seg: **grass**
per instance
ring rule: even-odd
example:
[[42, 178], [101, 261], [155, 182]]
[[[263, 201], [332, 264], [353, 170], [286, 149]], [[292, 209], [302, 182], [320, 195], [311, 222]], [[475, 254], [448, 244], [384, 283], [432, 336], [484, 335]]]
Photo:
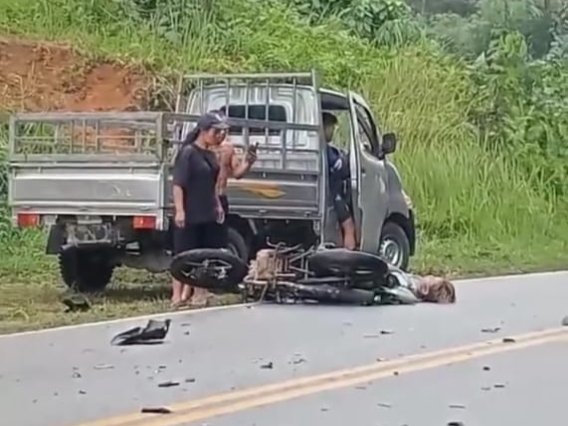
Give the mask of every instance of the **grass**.
[[[127, 62], [142, 63], [157, 75], [168, 76], [174, 72], [211, 71], [306, 70], [315, 65], [324, 73], [325, 84], [336, 87], [351, 86], [365, 93], [372, 104], [382, 128], [396, 131], [400, 138], [399, 150], [393, 158], [400, 168], [406, 188], [416, 206], [420, 232], [417, 257], [412, 262], [416, 271], [443, 273], [456, 276], [517, 272], [559, 268], [568, 265], [568, 201], [551, 197], [547, 183], [536, 178], [538, 169], [529, 174], [510, 158], [488, 150], [483, 137], [469, 122], [470, 111], [479, 105], [469, 68], [458, 59], [445, 56], [429, 44], [405, 47], [395, 51], [373, 48], [365, 42], [347, 34], [333, 22], [310, 27], [279, 2], [266, 1], [220, 0], [212, 11], [200, 11], [188, 6], [190, 1], [174, 0], [151, 20], [136, 20], [134, 13], [126, 16], [118, 2], [74, 0], [0, 0], [0, 32], [41, 39], [70, 41], [93, 59], [108, 57]], [[165, 277], [121, 271], [114, 286], [98, 300], [93, 311], [83, 314], [64, 314], [62, 305], [57, 302], [62, 291], [53, 261], [43, 256], [43, 239], [36, 234], [11, 232], [5, 227], [0, 229], [0, 332], [50, 326], [159, 311], [166, 308], [167, 282]]]

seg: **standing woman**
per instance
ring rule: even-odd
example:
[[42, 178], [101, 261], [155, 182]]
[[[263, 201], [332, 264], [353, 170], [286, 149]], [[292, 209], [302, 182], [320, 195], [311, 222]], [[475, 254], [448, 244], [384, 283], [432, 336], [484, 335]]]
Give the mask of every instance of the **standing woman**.
[[[225, 246], [224, 236], [218, 224], [223, 222], [224, 218], [223, 210], [216, 189], [216, 183], [218, 178], [220, 167], [215, 154], [211, 150], [219, 144], [219, 134], [226, 131], [229, 127], [224, 118], [218, 114], [210, 112], [202, 115], [198, 121], [196, 129], [189, 134], [176, 159], [173, 172], [173, 195], [175, 211], [174, 228], [174, 255], [189, 250], [201, 248], [221, 248]], [[193, 304], [206, 304], [207, 291], [187, 285], [174, 279], [172, 286], [172, 305], [176, 307], [187, 302], [193, 295]]]

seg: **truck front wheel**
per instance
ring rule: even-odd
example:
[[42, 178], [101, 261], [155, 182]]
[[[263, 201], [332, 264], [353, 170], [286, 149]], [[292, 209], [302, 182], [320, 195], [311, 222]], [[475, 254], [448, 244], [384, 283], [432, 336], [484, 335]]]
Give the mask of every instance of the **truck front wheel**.
[[59, 263], [61, 276], [65, 284], [70, 288], [77, 291], [86, 293], [102, 291], [107, 286], [111, 279], [115, 265], [113, 262], [112, 252], [108, 249], [83, 247], [77, 248], [73, 247], [65, 250], [59, 254]]
[[391, 264], [405, 271], [408, 269], [410, 257], [410, 245], [409, 240], [405, 232], [401, 226], [394, 222], [389, 221], [384, 224], [381, 237], [379, 255]]

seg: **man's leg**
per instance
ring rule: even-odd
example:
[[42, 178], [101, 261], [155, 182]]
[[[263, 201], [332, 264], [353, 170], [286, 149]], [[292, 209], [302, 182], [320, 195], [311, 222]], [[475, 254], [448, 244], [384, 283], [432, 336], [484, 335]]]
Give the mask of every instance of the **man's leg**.
[[357, 248], [356, 233], [356, 229], [354, 221], [352, 217], [350, 217], [341, 223], [343, 235], [343, 244], [346, 249], [352, 250], [356, 250]]
[[227, 248], [228, 244], [228, 228], [227, 221], [229, 213], [229, 206], [228, 197], [224, 194], [219, 196], [220, 202], [222, 206], [224, 213], [225, 218], [224, 223], [218, 224], [218, 229], [213, 235], [209, 244], [214, 246], [214, 248]]
[[343, 241], [343, 247], [350, 250], [357, 250], [356, 229], [355, 224], [348, 205], [346, 201], [339, 194], [334, 197], [334, 208], [336, 212], [337, 218], [341, 226]]

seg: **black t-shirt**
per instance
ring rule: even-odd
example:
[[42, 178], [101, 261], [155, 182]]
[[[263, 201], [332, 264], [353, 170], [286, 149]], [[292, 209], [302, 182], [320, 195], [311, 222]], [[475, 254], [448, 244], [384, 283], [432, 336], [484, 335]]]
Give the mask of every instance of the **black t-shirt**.
[[186, 218], [186, 224], [198, 224], [212, 222], [216, 221], [217, 215], [217, 200], [215, 188], [220, 168], [216, 156], [213, 152], [203, 149], [194, 144], [184, 146], [176, 159], [173, 174], [173, 183], [183, 188], [184, 194], [184, 203]]

